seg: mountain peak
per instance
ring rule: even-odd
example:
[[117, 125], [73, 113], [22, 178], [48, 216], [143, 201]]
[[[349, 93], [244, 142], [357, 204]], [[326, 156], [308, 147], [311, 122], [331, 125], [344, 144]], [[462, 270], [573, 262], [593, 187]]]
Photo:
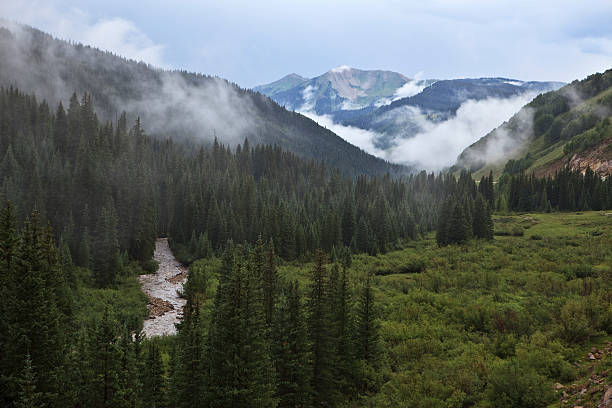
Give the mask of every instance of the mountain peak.
[[281, 82], [283, 80], [298, 80], [305, 81], [309, 79], [296, 73], [291, 73], [281, 78]]

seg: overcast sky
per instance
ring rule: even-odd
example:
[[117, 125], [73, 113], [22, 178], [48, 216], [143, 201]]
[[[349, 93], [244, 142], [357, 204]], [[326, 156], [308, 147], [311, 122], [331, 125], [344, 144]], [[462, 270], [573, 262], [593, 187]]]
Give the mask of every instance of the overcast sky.
[[612, 0], [549, 1], [449, 0], [408, 1], [396, 0], [305, 1], [167, 0], [132, 1], [104, 0], [87, 1], [65, 0], [1, 0], [0, 16], [37, 27], [56, 36], [92, 45], [160, 66], [217, 75], [247, 87], [272, 81], [292, 72], [313, 77], [341, 64], [364, 69], [386, 69], [400, 72], [411, 77], [418, 73], [427, 78], [442, 78], [501, 76], [527, 80], [549, 80], [570, 81], [612, 67]]

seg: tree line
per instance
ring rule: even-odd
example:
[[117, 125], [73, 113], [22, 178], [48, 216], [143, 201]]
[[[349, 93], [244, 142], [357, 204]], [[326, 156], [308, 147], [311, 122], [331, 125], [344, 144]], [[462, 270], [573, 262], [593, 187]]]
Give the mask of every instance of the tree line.
[[545, 178], [538, 178], [534, 175], [529, 175], [522, 173], [511, 176], [504, 176], [500, 181], [500, 198], [504, 200], [500, 203], [512, 211], [572, 211], [603, 210], [612, 208], [612, 177], [603, 178], [588, 167], [583, 172], [578, 169], [574, 170], [566, 167], [552, 175]]

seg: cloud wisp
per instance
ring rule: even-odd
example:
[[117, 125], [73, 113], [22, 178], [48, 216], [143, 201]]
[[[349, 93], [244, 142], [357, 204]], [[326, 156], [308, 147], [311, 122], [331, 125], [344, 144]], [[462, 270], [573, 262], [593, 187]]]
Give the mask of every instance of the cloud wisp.
[[74, 7], [67, 10], [61, 11], [52, 2], [36, 0], [31, 1], [16, 0], [0, 3], [0, 16], [33, 26], [48, 32], [57, 37], [68, 40], [76, 41], [102, 49], [133, 60], [145, 62], [163, 68], [167, 68], [163, 55], [164, 45], [156, 43], [132, 21], [121, 17], [103, 18], [96, 19], [82, 9]]
[[348, 142], [356, 146], [369, 153], [382, 158], [385, 158], [386, 152], [376, 147], [374, 142], [381, 135], [375, 132], [355, 127], [342, 125], [334, 122], [331, 116], [327, 115], [318, 115], [311, 111], [300, 111], [301, 114], [313, 120], [322, 126], [330, 130]]
[[[398, 116], [397, 121], [408, 120], [421, 130], [412, 137], [406, 138], [399, 135], [393, 135], [390, 148], [384, 150], [376, 146], [378, 140], [384, 137], [381, 133], [335, 123], [330, 116], [317, 115], [307, 110], [301, 110], [301, 113], [316, 121], [321, 125], [331, 130], [347, 141], [372, 154], [395, 163], [400, 163], [431, 171], [439, 171], [454, 164], [460, 153], [466, 148], [509, 119], [537, 95], [533, 93], [525, 93], [514, 97], [505, 99], [491, 98], [478, 101], [470, 100], [463, 103], [457, 111], [456, 115], [443, 122], [434, 122], [428, 119], [426, 113], [415, 107], [405, 107], [407, 111]], [[496, 143], [505, 152], [516, 140], [509, 140], [503, 133], [497, 132]], [[501, 153], [495, 147], [491, 146], [486, 153], [488, 159], [494, 161]], [[524, 122], [529, 121], [530, 117], [525, 117]]]
[[[393, 147], [387, 151], [387, 159], [394, 162], [409, 164], [414, 164], [420, 168], [436, 171], [454, 164], [459, 154], [467, 147], [509, 119], [536, 96], [532, 93], [526, 93], [515, 97], [506, 99], [491, 98], [479, 101], [469, 100], [463, 103], [458, 110], [455, 116], [446, 121], [439, 123], [434, 123], [428, 120], [422, 115], [419, 125], [423, 130], [413, 137], [408, 139], [397, 138], [393, 140]], [[490, 152], [493, 157], [494, 152]]]

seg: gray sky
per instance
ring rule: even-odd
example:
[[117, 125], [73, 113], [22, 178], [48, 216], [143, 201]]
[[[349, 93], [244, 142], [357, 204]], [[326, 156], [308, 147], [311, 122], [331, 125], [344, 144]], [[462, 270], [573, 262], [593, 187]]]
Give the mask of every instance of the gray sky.
[[147, 1], [5, 0], [0, 2], [0, 16], [37, 27], [59, 37], [97, 46], [125, 56], [168, 68], [175, 68], [221, 76], [247, 88], [275, 80], [292, 71], [311, 78], [341, 64], [364, 69], [389, 69], [413, 76], [418, 73], [427, 78], [443, 78], [501, 76], [527, 80], [551, 80], [570, 81], [612, 67], [612, 0], [551, 1], [455, 0], [401, 1], [397, 0], [303, 1], [174, 0], [170, 1], [153, 0]]

